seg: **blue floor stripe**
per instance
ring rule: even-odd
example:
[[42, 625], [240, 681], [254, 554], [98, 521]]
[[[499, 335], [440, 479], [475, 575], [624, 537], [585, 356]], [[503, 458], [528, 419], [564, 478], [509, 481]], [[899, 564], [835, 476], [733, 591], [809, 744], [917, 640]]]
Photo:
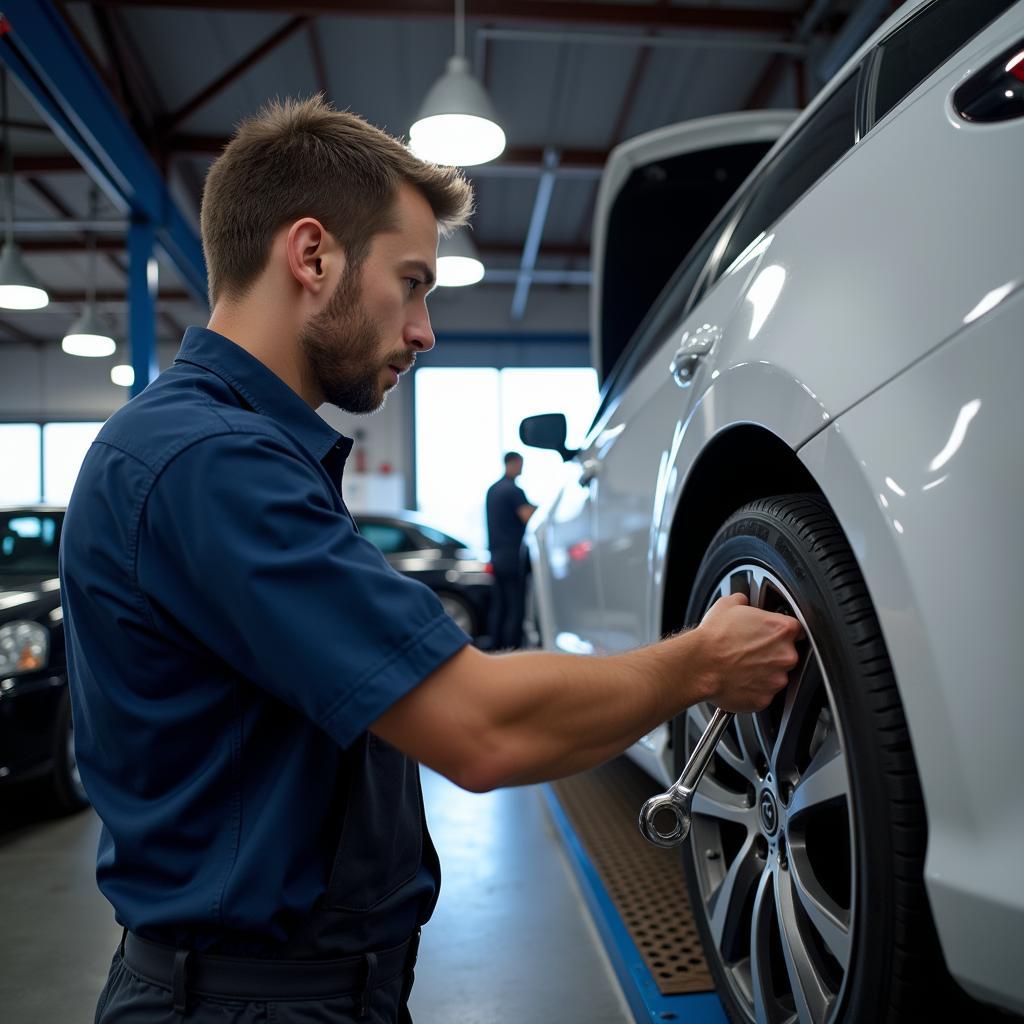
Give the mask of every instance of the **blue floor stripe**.
[[577, 836], [552, 787], [546, 784], [541, 786], [550, 813], [565, 846], [586, 901], [637, 1024], [660, 1024], [665, 1021], [677, 1021], [683, 1024], [728, 1024], [728, 1020], [715, 993], [663, 996], [630, 935], [589, 856]]

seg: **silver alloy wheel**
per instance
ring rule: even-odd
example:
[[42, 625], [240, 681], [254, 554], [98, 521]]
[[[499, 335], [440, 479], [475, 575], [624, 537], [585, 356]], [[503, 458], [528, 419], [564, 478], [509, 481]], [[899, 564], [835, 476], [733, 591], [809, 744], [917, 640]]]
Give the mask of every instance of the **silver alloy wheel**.
[[448, 594], [439, 594], [438, 596], [445, 612], [462, 630], [470, 636], [474, 636], [474, 624], [472, 612], [465, 602], [458, 598]]
[[[762, 713], [737, 715], [724, 737], [692, 802], [693, 824], [689, 845], [701, 891], [690, 896], [701, 901], [716, 949], [706, 951], [719, 959], [736, 1001], [756, 1024], [822, 1024], [835, 1018], [849, 971], [856, 903], [857, 859], [848, 766], [833, 693], [813, 638], [793, 598], [773, 574], [761, 566], [746, 563], [729, 571], [711, 598], [743, 592], [754, 606], [794, 615], [805, 629], [800, 660], [785, 691]], [[709, 721], [713, 708], [703, 703], [687, 711], [685, 750], [690, 751]]]

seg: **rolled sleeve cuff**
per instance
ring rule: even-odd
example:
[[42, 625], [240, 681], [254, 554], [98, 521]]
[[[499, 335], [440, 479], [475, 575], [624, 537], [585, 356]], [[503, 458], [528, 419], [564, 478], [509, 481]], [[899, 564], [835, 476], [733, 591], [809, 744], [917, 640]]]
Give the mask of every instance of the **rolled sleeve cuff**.
[[347, 747], [395, 703], [410, 692], [435, 670], [470, 642], [470, 638], [446, 615], [441, 615], [429, 622], [362, 676], [318, 724], [342, 747]]

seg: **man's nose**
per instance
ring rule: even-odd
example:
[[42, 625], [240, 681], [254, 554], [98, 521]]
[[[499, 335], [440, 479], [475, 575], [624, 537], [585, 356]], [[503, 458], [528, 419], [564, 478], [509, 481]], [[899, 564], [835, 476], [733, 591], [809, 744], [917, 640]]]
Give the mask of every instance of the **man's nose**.
[[426, 352], [433, 348], [435, 344], [435, 338], [431, 326], [428, 312], [424, 304], [421, 309], [406, 325], [405, 338], [406, 343], [412, 345], [419, 351]]

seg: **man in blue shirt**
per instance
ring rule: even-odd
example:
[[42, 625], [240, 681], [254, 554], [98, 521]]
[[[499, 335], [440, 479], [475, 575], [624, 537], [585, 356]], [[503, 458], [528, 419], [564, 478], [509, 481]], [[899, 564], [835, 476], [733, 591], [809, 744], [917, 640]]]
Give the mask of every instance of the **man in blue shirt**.
[[342, 471], [351, 445], [314, 412], [325, 400], [354, 413], [374, 411], [419, 354], [434, 346], [425, 299], [434, 281], [438, 228], [462, 224], [470, 214], [471, 190], [458, 172], [424, 163], [387, 135], [318, 99], [274, 104], [242, 126], [207, 176], [201, 221], [213, 310], [207, 329], [189, 328], [174, 365], [106, 423], [86, 458], [67, 512], [62, 544], [62, 589], [78, 759], [84, 784], [104, 824], [96, 876], [125, 930], [97, 1009], [97, 1021], [405, 1021], [418, 933], [436, 902], [440, 872], [423, 816], [418, 760], [472, 791], [556, 777], [596, 765], [698, 699], [741, 711], [766, 706], [796, 660], [794, 622], [724, 598], [697, 629], [643, 650], [602, 660], [536, 653], [492, 657], [475, 650], [428, 589], [396, 573], [357, 531], [341, 497]]
[[523, 469], [523, 458], [518, 452], [509, 452], [504, 456], [505, 474], [487, 490], [485, 504], [489, 551], [495, 579], [494, 594], [490, 617], [490, 632], [493, 649], [517, 649], [521, 647], [525, 598], [525, 553], [521, 548], [527, 522], [536, 510], [516, 481]]

